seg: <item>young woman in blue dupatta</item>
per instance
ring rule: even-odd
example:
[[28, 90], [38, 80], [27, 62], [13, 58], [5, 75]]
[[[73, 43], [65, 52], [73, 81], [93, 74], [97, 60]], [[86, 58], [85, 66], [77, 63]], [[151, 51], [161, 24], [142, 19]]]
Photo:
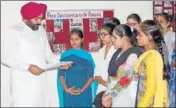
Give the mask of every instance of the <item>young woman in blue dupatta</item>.
[[70, 42], [72, 49], [69, 50], [65, 52], [61, 55], [61, 61], [71, 61], [75, 63], [67, 70], [59, 70], [58, 73], [57, 82], [58, 92], [60, 103], [60, 107], [92, 107], [92, 101], [93, 101], [91, 84], [93, 80], [94, 69], [95, 65], [91, 55], [86, 51], [82, 49], [83, 35], [82, 31], [78, 29], [73, 29], [70, 34]]

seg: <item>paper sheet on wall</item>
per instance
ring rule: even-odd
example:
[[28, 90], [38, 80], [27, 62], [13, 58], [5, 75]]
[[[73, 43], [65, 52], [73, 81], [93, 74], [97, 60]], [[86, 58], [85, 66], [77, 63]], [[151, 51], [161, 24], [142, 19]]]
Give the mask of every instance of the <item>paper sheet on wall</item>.
[[70, 27], [70, 31], [73, 29], [79, 29], [83, 31], [81, 32], [84, 32], [83, 28], [84, 30], [83, 25], [83, 19], [79, 18], [75, 18], [77, 19], [70, 19], [69, 21]]
[[63, 19], [54, 19], [54, 32], [63, 32]]
[[89, 19], [89, 31], [92, 32], [96, 32], [98, 29], [98, 22], [96, 18], [91, 18], [93, 19]]
[[110, 18], [104, 18], [104, 24], [107, 23], [108, 23], [109, 19]]
[[53, 44], [54, 55], [55, 54], [57, 54], [58, 55], [64, 52], [65, 50], [66, 52], [66, 44]]

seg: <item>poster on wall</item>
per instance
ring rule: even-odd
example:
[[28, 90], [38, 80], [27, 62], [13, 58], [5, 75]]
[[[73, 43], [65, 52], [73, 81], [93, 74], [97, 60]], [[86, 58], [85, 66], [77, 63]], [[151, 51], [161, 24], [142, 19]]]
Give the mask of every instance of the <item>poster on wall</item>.
[[[55, 38], [56, 41], [52, 41], [53, 44], [51, 46], [52, 51], [56, 53], [57, 54], [59, 54], [66, 50], [68, 50], [71, 46], [70, 47], [69, 37], [69, 33], [73, 28], [77, 28], [82, 30], [84, 34], [84, 39], [85, 37], [83, 48], [88, 51], [90, 50], [93, 51], [97, 50], [100, 48], [100, 44], [96, 42], [98, 37], [97, 34], [97, 29], [101, 27], [104, 23], [104, 18], [109, 18], [113, 17], [114, 11], [113, 9], [104, 10], [100, 9], [93, 9], [83, 10], [79, 9], [77, 10], [49, 10], [46, 12], [46, 16], [47, 32], [53, 32], [55, 36], [56, 40]], [[102, 48], [102, 43], [101, 46]]]
[[154, 4], [157, 5], [162, 5], [162, 1], [154, 1]]
[[109, 19], [110, 18], [104, 18], [104, 24], [107, 23], [108, 23]]
[[84, 33], [83, 28], [83, 19], [79, 18], [75, 18], [77, 19], [71, 19], [69, 20], [70, 28], [70, 32], [71, 30], [76, 28], [77, 29], [81, 29]]
[[54, 32], [63, 32], [63, 19], [54, 19]]
[[89, 19], [89, 31], [92, 32], [96, 32], [98, 29], [98, 23], [96, 18], [92, 19], [93, 18]]
[[54, 44], [56, 39], [54, 33], [52, 32], [46, 32], [47, 36], [47, 38], [50, 44]]
[[172, 1], [166, 0], [164, 3], [164, 7], [172, 7]]
[[163, 12], [163, 8], [159, 6], [155, 7], [154, 8], [154, 13], [157, 14], [158, 14]]
[[54, 54], [59, 55], [65, 51], [66, 51], [66, 45], [64, 44], [53, 44], [53, 48]]

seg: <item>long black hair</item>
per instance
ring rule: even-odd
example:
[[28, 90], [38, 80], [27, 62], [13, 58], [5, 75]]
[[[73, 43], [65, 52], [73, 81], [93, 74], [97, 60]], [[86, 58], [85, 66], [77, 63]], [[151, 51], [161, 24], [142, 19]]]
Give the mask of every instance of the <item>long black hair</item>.
[[165, 43], [164, 39], [162, 35], [161, 28], [160, 24], [153, 20], [147, 20], [143, 22], [141, 28], [142, 26], [142, 29], [147, 36], [151, 35], [157, 47], [158, 52], [161, 54], [163, 61], [163, 73], [164, 71], [163, 75], [164, 79], [168, 79], [167, 80], [169, 79], [170, 65], [169, 67], [168, 56], [167, 47]]

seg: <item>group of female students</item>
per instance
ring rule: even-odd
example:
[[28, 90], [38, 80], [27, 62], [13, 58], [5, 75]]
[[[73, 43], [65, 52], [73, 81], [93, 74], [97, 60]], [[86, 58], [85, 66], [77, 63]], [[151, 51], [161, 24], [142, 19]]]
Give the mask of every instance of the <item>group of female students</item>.
[[[70, 33], [70, 43], [72, 48], [61, 55], [61, 61], [71, 61], [75, 62], [73, 63], [68, 70], [58, 70], [57, 82], [60, 107], [90, 107], [94, 106], [99, 107], [105, 106], [103, 107], [136, 107], [134, 106], [143, 107], [161, 107], [168, 106], [168, 81], [175, 84], [175, 79], [169, 80], [169, 76], [170, 70], [174, 71], [175, 68], [169, 69], [172, 62], [168, 60], [169, 54], [167, 56], [168, 49], [166, 45], [168, 43], [170, 47], [175, 48], [169, 44], [173, 44], [173, 41], [169, 41], [170, 37], [163, 37], [163, 31], [167, 31], [161, 28], [167, 27], [164, 24], [160, 26], [159, 21], [149, 20], [142, 22], [140, 18], [137, 14], [132, 14], [127, 17], [127, 24], [120, 24], [120, 21], [118, 19], [114, 18], [109, 19], [109, 22], [101, 26], [99, 37], [102, 41], [103, 47], [96, 53], [95, 58], [92, 58], [91, 54], [83, 49], [83, 44], [84, 39], [82, 31], [78, 29], [73, 29]], [[175, 93], [173, 86], [172, 87], [172, 93]], [[166, 19], [164, 15], [162, 19]], [[98, 89], [96, 87], [98, 82]]]

